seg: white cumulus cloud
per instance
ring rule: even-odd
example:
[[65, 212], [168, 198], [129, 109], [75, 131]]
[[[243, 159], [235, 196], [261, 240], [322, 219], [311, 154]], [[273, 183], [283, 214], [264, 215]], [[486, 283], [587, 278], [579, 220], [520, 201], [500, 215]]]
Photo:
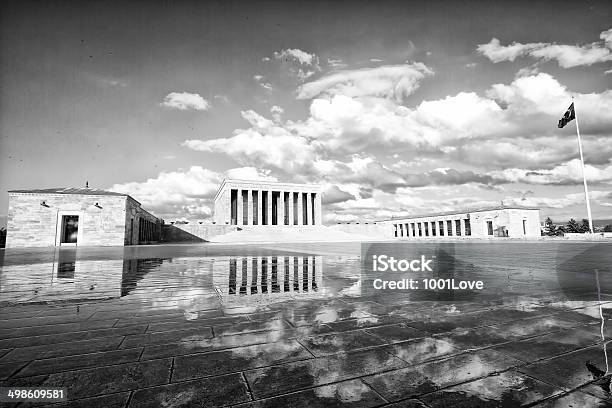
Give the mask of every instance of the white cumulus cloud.
[[514, 42], [509, 45], [502, 45], [498, 38], [493, 38], [489, 43], [477, 45], [477, 51], [495, 63], [506, 61], [513, 61], [517, 58], [523, 56], [528, 56], [540, 60], [546, 61], [553, 60], [557, 61], [558, 65], [564, 68], [569, 68], [579, 66], [589, 66], [598, 63], [612, 61], [612, 28], [600, 33], [600, 37], [601, 41], [583, 45], [568, 45], [549, 43], [522, 43]]
[[413, 93], [418, 87], [420, 82], [425, 76], [432, 75], [433, 71], [423, 63], [413, 63], [415, 64], [392, 65], [352, 70], [338, 71], [324, 76], [317, 80], [306, 83], [299, 87], [297, 93], [298, 99], [311, 99], [320, 95], [342, 95], [354, 97], [370, 96], [392, 98], [399, 101], [404, 97]]
[[173, 109], [184, 110], [191, 110], [204, 111], [210, 109], [210, 103], [205, 99], [196, 93], [180, 92], [171, 92], [165, 96], [163, 101], [159, 104], [161, 106]]

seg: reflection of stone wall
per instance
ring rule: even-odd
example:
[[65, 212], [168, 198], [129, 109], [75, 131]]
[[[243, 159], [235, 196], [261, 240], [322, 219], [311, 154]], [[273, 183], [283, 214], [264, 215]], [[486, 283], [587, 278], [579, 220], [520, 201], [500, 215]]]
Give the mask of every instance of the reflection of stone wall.
[[59, 251], [55, 260], [51, 262], [2, 266], [0, 276], [0, 302], [8, 302], [46, 302], [83, 299], [95, 299], [117, 297], [121, 296], [121, 292], [124, 269], [124, 260], [77, 260], [74, 251]]
[[215, 289], [223, 302], [228, 302], [279, 301], [295, 298], [312, 298], [321, 296], [323, 288], [323, 269], [321, 256], [259, 256], [255, 257], [248, 257], [226, 258], [213, 262], [213, 282]]

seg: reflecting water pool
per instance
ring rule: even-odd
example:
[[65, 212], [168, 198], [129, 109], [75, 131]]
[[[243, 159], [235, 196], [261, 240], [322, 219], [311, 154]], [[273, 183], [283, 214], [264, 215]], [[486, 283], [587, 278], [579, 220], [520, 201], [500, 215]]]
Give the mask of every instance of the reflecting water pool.
[[[539, 402], [553, 406], [575, 400], [582, 406], [604, 406], [611, 402], [608, 340], [612, 334], [608, 320], [612, 315], [612, 243], [497, 242], [442, 242], [391, 244], [330, 243], [268, 246], [174, 245], [115, 248], [70, 248], [35, 250], [3, 250], [0, 276], [0, 378], [3, 386], [67, 386], [69, 399], [80, 406], [212, 406], [254, 403], [265, 406], [361, 405], [377, 406], [397, 401], [430, 406], [527, 405]], [[454, 281], [481, 280], [484, 290], [378, 290], [372, 285], [376, 279], [406, 278], [407, 272], [372, 271], [372, 253], [411, 259], [432, 259], [433, 272], [410, 273], [410, 277]]]

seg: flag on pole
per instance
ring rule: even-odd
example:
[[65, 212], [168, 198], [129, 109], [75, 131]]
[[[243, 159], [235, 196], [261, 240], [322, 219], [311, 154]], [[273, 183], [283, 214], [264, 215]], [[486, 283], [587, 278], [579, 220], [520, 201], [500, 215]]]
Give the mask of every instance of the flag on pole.
[[567, 110], [563, 116], [559, 121], [558, 124], [558, 128], [562, 128], [570, 122], [576, 118], [575, 113], [574, 107], [574, 103], [572, 101], [572, 103]]

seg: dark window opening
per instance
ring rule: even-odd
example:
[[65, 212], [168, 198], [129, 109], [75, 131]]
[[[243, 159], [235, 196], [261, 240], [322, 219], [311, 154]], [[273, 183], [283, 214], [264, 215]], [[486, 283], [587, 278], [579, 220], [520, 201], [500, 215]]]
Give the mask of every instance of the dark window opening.
[[315, 216], [316, 212], [315, 211], [315, 193], [311, 193], [310, 195], [311, 199], [311, 215], [312, 225], [315, 225]]
[[289, 225], [289, 192], [285, 192], [283, 193], [284, 207], [284, 215], [283, 219], [284, 225]]
[[258, 195], [258, 191], [252, 191], [253, 214], [253, 225], [258, 225], [258, 220], [259, 210], [258, 203], [259, 205], [258, 199], [259, 199]]
[[303, 221], [303, 225], [308, 225], [307, 214], [308, 214], [307, 209], [307, 195], [306, 193], [302, 193], [302, 207]]
[[248, 190], [243, 190], [241, 191], [242, 201], [242, 210], [241, 208], [242, 224], [244, 225], [248, 225]]
[[263, 191], [261, 199], [262, 203], [262, 225], [268, 225], [269, 221], [268, 206], [268, 195], [267, 191]]
[[272, 225], [278, 225], [278, 214], [279, 206], [280, 192], [277, 192], [273, 191], [272, 194]]
[[293, 225], [298, 225], [299, 216], [298, 207], [299, 193], [293, 193]]
[[230, 195], [230, 209], [231, 207], [230, 224], [233, 225], [237, 225], [237, 196], [238, 192], [236, 189], [232, 189]]

